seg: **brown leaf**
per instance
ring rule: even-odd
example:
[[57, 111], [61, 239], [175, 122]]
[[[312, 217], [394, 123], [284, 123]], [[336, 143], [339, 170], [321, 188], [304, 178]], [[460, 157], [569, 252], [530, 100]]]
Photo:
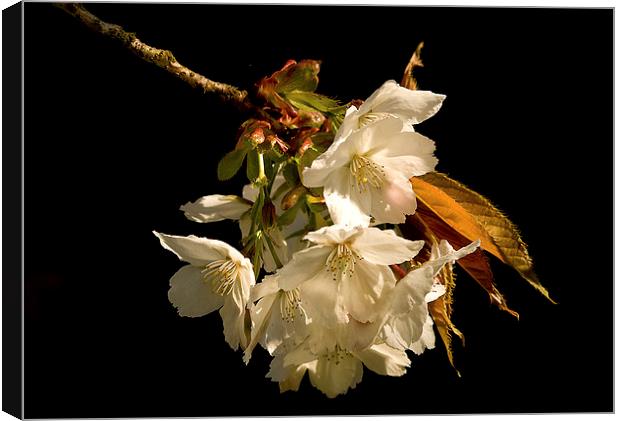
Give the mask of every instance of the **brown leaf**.
[[[457, 263], [480, 285], [487, 291], [492, 302], [500, 308], [518, 318], [518, 314], [508, 307], [506, 301], [495, 285], [493, 275], [487, 258], [481, 250], [476, 250], [475, 252], [458, 260]], [[466, 246], [473, 240], [465, 236], [459, 231], [451, 226], [444, 220], [431, 208], [425, 202], [420, 200], [416, 214], [420, 217], [437, 238], [446, 240], [456, 249]]]
[[495, 247], [488, 248], [482, 243], [482, 248], [488, 251], [505, 263], [512, 267], [527, 281], [550, 301], [556, 303], [550, 297], [548, 291], [541, 284], [533, 269], [533, 263], [526, 246], [521, 237], [515, 225], [498, 209], [486, 198], [457, 181], [450, 178], [446, 175], [441, 173], [429, 173], [421, 177], [424, 181], [441, 190], [472, 216], [475, 220], [489, 235]]
[[[466, 210], [443, 190], [418, 177], [412, 177], [411, 182], [418, 202], [435, 215], [443, 222], [466, 238], [471, 242], [479, 239], [483, 249], [497, 256], [502, 255], [491, 237], [481, 224]], [[444, 238], [439, 235], [438, 238]]]
[[445, 296], [441, 296], [436, 300], [429, 303], [429, 310], [446, 349], [449, 362], [455, 369], [458, 375], [461, 376], [455, 366], [452, 350], [452, 333], [458, 336], [464, 345], [464, 336], [454, 325], [450, 319], [449, 310]]
[[492, 271], [488, 259], [481, 249], [475, 250], [475, 252], [460, 259], [457, 262], [468, 274], [487, 290], [492, 301], [495, 304], [502, 310], [504, 310], [518, 319], [520, 315], [515, 311], [510, 309], [507, 305], [506, 301], [495, 285]]
[[405, 69], [401, 82], [401, 86], [411, 90], [416, 90], [418, 87], [416, 79], [413, 76], [413, 70], [417, 67], [424, 67], [421, 58], [421, 50], [425, 44], [421, 41], [412, 55], [410, 60]]
[[446, 288], [446, 292], [440, 297], [429, 304], [429, 310], [442, 340], [444, 344], [449, 361], [460, 377], [460, 374], [456, 368], [454, 361], [452, 350], [452, 334], [457, 335], [461, 340], [462, 345], [464, 346], [464, 336], [451, 321], [452, 309], [452, 295], [455, 285], [455, 276], [452, 264], [446, 264], [442, 269], [438, 275], [438, 279]]

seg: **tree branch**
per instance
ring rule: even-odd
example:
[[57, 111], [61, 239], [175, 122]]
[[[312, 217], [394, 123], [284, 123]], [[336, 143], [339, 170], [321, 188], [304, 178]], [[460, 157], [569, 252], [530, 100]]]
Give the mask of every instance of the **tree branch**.
[[170, 51], [149, 46], [138, 39], [135, 34], [125, 31], [121, 26], [104, 22], [88, 11], [80, 3], [56, 3], [55, 6], [63, 10], [78, 20], [88, 28], [107, 37], [121, 42], [123, 46], [144, 60], [153, 64], [175, 75], [193, 87], [202, 89], [203, 93], [215, 93], [225, 102], [230, 103], [243, 110], [256, 108], [250, 102], [246, 91], [230, 85], [210, 80], [204, 76], [189, 69], [178, 62]]

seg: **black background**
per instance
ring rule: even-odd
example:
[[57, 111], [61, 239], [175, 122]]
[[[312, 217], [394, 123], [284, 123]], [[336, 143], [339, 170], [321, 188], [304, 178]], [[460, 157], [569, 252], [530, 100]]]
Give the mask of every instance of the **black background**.
[[215, 314], [196, 319], [178, 317], [167, 299], [168, 279], [182, 264], [161, 247], [151, 231], [208, 236], [236, 244], [239, 230], [234, 222], [201, 225], [187, 221], [177, 207], [208, 193], [237, 194], [245, 181], [241, 175], [226, 183], [216, 182], [216, 161], [234, 145], [240, 114], [79, 25], [73, 18], [48, 4], [25, 4], [25, 417], [125, 417], [320, 414], [363, 414], [612, 411], [612, 324], [613, 14], [611, 10], [361, 7], [341, 7], [88, 4], [88, 8], [104, 20], [120, 24], [148, 44], [172, 50], [182, 64], [213, 79], [245, 88], [281, 67], [287, 59], [322, 59], [319, 92], [343, 99], [365, 98], [386, 79], [398, 79], [418, 41], [425, 41], [424, 68], [416, 72], [422, 88], [448, 95], [441, 111], [417, 129], [437, 142], [438, 168], [488, 197], [520, 227], [541, 279], [559, 305], [550, 304], [513, 271], [493, 262], [498, 285], [521, 321], [491, 306], [485, 292], [463, 273], [458, 275], [454, 321], [466, 336], [466, 348], [455, 345], [456, 361], [463, 377], [457, 378], [441, 346], [413, 359], [412, 368], [401, 378], [381, 377], [367, 370], [360, 386], [331, 401], [304, 381], [300, 392], [279, 395], [277, 385], [265, 378], [269, 360], [261, 348], [248, 366], [224, 343], [220, 318]]

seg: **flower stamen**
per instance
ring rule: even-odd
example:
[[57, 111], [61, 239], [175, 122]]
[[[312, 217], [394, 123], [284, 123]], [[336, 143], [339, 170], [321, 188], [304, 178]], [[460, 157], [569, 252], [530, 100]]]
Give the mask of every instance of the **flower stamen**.
[[385, 178], [385, 171], [383, 166], [379, 165], [365, 156], [361, 155], [355, 155], [351, 161], [349, 169], [354, 181], [352, 186], [357, 186], [357, 188], [360, 193], [366, 190], [368, 184], [376, 188], [381, 188]]
[[362, 258], [346, 244], [338, 244], [330, 254], [326, 262], [327, 269], [332, 273], [332, 277], [334, 281], [338, 280], [340, 276], [348, 275], [350, 278], [354, 273], [356, 261]]
[[221, 296], [227, 296], [231, 291], [237, 278], [238, 267], [232, 260], [216, 260], [206, 265], [202, 272], [204, 281], [211, 284], [213, 292]]
[[338, 345], [336, 345], [333, 351], [326, 352], [323, 356], [328, 362], [332, 362], [337, 365], [346, 358], [353, 355], [349, 352], [344, 350]]
[[301, 305], [301, 298], [300, 293], [298, 288], [288, 291], [282, 291], [282, 296], [280, 300], [280, 309], [282, 320], [289, 323], [293, 322], [299, 309]]
[[387, 117], [391, 115], [390, 114], [381, 112], [374, 112], [370, 111], [360, 116], [358, 120], [358, 128], [361, 128], [369, 124], [370, 124]]

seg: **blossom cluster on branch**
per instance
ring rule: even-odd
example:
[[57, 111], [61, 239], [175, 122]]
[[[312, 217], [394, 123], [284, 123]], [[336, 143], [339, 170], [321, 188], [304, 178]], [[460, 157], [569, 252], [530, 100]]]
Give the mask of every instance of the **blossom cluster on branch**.
[[[509, 246], [499, 245], [488, 231], [467, 231], [451, 225], [452, 212], [438, 212], [430, 194], [416, 200], [417, 187], [426, 195], [429, 184], [421, 177], [436, 173], [435, 143], [415, 130], [414, 126], [437, 113], [445, 97], [429, 91], [411, 90], [389, 80], [364, 101], [351, 101], [347, 106], [315, 92], [318, 82], [319, 62], [308, 60], [291, 62], [258, 84], [257, 94], [264, 101], [261, 114], [244, 122], [235, 148], [220, 161], [217, 177], [229, 180], [245, 165], [248, 183], [240, 196], [216, 194], [205, 196], [180, 207], [188, 219], [202, 224], [229, 219], [238, 221], [241, 235], [239, 249], [216, 239], [155, 233], [164, 247], [186, 263], [170, 279], [169, 299], [181, 316], [200, 317], [218, 309], [223, 322], [225, 340], [234, 350], [243, 349], [243, 360], [248, 364], [258, 344], [273, 357], [267, 376], [279, 384], [280, 391], [297, 390], [306, 372], [312, 384], [330, 398], [347, 392], [362, 380], [363, 367], [382, 375], [401, 376], [411, 364], [409, 351], [416, 355], [435, 346], [434, 320], [452, 361], [450, 333], [460, 334], [450, 321], [453, 264], [463, 258], [465, 270], [480, 264], [481, 248], [493, 254], [490, 244], [496, 246], [500, 260]], [[492, 283], [481, 283], [500, 307], [510, 311]], [[417, 235], [403, 235], [405, 226]], [[505, 262], [520, 270], [515, 262]]]

